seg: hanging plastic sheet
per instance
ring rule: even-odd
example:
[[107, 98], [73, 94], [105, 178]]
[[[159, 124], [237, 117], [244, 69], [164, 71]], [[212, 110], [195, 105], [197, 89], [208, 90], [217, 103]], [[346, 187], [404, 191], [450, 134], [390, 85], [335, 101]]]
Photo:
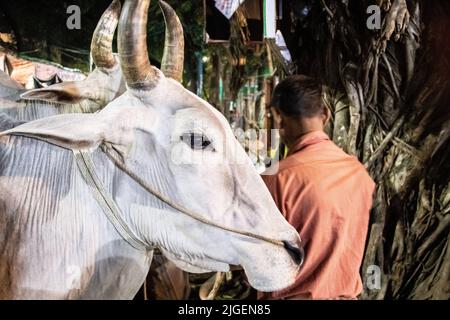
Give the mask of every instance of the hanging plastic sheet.
[[216, 0], [215, 3], [216, 8], [226, 17], [229, 19], [231, 18], [237, 9], [244, 1], [245, 0]]

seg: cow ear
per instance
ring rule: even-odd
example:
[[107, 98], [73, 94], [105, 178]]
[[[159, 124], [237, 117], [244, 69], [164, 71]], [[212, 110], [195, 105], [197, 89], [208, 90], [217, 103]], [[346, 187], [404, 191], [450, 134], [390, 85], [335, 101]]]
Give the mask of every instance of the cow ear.
[[8, 89], [19, 90], [23, 90], [24, 88], [23, 86], [11, 78], [4, 72], [0, 70], [0, 86], [6, 87]]
[[16, 135], [29, 137], [48, 142], [67, 149], [87, 149], [96, 148], [105, 138], [105, 134], [104, 130], [105, 126], [94, 114], [68, 114], [49, 117], [25, 123], [14, 128], [0, 133], [0, 136], [9, 135]]
[[[28, 122], [6, 131], [0, 132], [0, 136], [13, 135], [24, 136], [44, 141], [68, 149], [90, 149], [88, 150], [96, 149], [100, 144], [105, 143], [111, 146], [125, 157], [129, 154], [133, 145], [134, 137], [136, 129], [145, 130], [155, 121], [154, 115], [148, 108], [143, 106], [139, 99], [129, 94], [126, 94], [116, 99], [116, 106], [111, 104], [100, 112], [91, 114], [63, 114], [40, 119]], [[127, 106], [124, 101], [129, 105]]]
[[27, 100], [34, 100], [57, 103], [68, 104], [75, 104], [80, 102], [85, 99], [89, 99], [89, 97], [84, 95], [84, 91], [82, 85], [81, 87], [80, 82], [74, 82], [64, 82], [52, 85], [46, 88], [34, 89], [21, 94], [21, 98]]

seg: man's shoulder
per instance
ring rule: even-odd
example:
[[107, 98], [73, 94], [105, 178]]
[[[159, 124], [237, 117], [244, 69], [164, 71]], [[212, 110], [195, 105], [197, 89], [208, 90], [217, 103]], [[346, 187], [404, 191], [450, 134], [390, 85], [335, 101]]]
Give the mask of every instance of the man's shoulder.
[[295, 179], [296, 181], [313, 179], [317, 176], [321, 176], [325, 172], [341, 169], [351, 170], [353, 174], [358, 173], [365, 178], [368, 182], [373, 183], [372, 179], [363, 164], [354, 156], [348, 154], [332, 142], [330, 141], [326, 147], [319, 151], [315, 150], [306, 150], [295, 153], [280, 161], [273, 166], [263, 174], [268, 176], [270, 180], [281, 180], [285, 181]]

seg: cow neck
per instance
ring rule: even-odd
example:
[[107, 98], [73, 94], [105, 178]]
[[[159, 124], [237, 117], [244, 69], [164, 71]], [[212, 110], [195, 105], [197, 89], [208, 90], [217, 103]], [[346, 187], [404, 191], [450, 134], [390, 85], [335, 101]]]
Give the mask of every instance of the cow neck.
[[153, 247], [149, 246], [134, 233], [122, 216], [118, 206], [111, 196], [106, 190], [103, 184], [97, 174], [95, 168], [91, 154], [92, 153], [78, 150], [73, 150], [74, 156], [80, 172], [85, 181], [89, 187], [95, 199], [108, 219], [122, 238], [128, 242], [134, 248], [141, 251], [149, 251], [153, 249]]

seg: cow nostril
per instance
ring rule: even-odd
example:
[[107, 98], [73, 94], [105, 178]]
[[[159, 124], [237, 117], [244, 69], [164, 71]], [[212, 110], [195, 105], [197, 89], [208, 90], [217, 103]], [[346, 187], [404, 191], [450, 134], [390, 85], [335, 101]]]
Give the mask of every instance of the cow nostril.
[[304, 250], [302, 246], [300, 245], [299, 247], [292, 245], [288, 242], [287, 241], [283, 241], [284, 247], [288, 252], [295, 262], [297, 264], [300, 266], [303, 264], [304, 260]]

